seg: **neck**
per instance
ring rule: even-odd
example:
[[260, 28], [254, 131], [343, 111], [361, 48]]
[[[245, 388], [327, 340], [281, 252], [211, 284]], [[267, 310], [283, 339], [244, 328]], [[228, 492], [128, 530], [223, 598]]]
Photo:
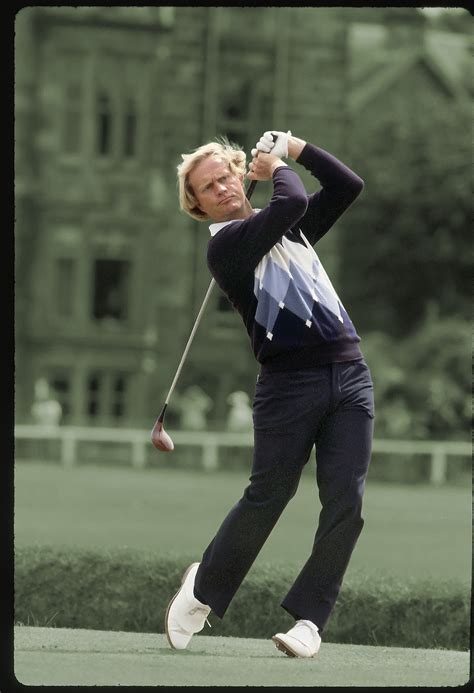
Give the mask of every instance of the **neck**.
[[253, 209], [251, 205], [249, 200], [246, 198], [243, 206], [239, 212], [237, 212], [233, 218], [238, 219], [244, 219], [248, 217], [253, 213]]
[[236, 218], [246, 218], [250, 216], [253, 212], [253, 209], [248, 199], [245, 199], [244, 207], [242, 209], [238, 217]]
[[245, 219], [252, 215], [254, 211], [249, 201], [250, 200], [245, 199], [245, 201], [241, 209], [232, 213], [229, 218], [223, 219], [211, 219], [215, 223], [220, 223], [226, 221], [231, 221], [241, 219]]

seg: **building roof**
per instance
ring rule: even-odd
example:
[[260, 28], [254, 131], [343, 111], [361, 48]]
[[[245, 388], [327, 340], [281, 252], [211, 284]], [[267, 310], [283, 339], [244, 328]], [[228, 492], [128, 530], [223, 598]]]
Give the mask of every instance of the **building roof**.
[[405, 76], [417, 66], [421, 65], [431, 73], [441, 90], [456, 99], [468, 99], [472, 94], [472, 85], [470, 65], [470, 36], [453, 32], [439, 31], [427, 29], [417, 23], [401, 45], [395, 47], [390, 41], [391, 26], [385, 23], [354, 22], [349, 28], [349, 49], [350, 61], [349, 76], [351, 88], [349, 100], [351, 109], [357, 111], [370, 100]]

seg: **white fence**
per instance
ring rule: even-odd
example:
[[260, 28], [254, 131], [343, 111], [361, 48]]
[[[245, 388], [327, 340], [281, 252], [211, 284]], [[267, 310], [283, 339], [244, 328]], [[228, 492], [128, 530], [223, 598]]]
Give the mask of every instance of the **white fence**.
[[[147, 448], [152, 448], [149, 430], [63, 426], [50, 428], [36, 425], [17, 425], [14, 430], [15, 440], [53, 440], [60, 441], [60, 460], [63, 465], [72, 466], [76, 464], [78, 443], [85, 442], [120, 443], [130, 446], [130, 463], [139, 469], [147, 465]], [[471, 457], [472, 447], [470, 443], [459, 441], [423, 441], [374, 439], [372, 448], [374, 453], [389, 453], [407, 456], [424, 454], [430, 456], [430, 482], [436, 485], [443, 484], [446, 480], [448, 456]], [[219, 449], [227, 447], [253, 447], [253, 433], [235, 433], [215, 431], [168, 431], [176, 446], [197, 446], [201, 448], [201, 465], [206, 470], [214, 470], [219, 468]], [[175, 454], [155, 451], [157, 455]]]

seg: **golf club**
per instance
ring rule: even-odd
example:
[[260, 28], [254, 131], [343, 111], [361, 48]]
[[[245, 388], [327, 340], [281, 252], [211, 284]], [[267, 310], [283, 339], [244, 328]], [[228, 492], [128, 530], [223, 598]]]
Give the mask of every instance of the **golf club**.
[[[156, 449], [166, 452], [174, 450], [174, 444], [168, 433], [164, 430], [163, 423], [166, 410], [171, 396], [179, 376], [190, 347], [205, 308], [213, 289], [216, 281], [212, 278], [200, 309], [196, 319], [172, 383], [161, 412], [154, 425], [151, 436], [152, 443]], [[252, 195], [256, 185], [257, 181], [252, 180], [246, 192], [246, 196], [248, 201]]]

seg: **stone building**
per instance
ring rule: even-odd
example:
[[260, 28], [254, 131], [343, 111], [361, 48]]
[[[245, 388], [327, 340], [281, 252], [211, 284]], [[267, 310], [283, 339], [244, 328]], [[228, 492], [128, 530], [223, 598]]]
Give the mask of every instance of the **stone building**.
[[362, 127], [367, 120], [374, 119], [380, 110], [392, 112], [404, 128], [415, 113], [420, 111], [428, 115], [431, 108], [447, 103], [456, 108], [470, 107], [473, 92], [472, 65], [470, 53], [471, 35], [430, 29], [424, 16], [410, 8], [393, 8], [382, 13], [364, 11], [356, 14], [348, 29], [348, 52], [351, 57], [348, 67], [350, 87], [348, 97], [348, 106], [352, 127]]
[[[35, 381], [44, 377], [54, 390], [63, 410], [62, 424], [151, 426], [164, 400], [210, 278], [205, 259], [209, 230], [178, 211], [176, 173], [181, 154], [222, 133], [248, 150], [266, 127], [288, 128], [344, 158], [350, 131], [351, 108], [360, 96], [353, 91], [350, 33], [358, 19], [350, 8], [262, 7], [27, 7], [18, 12], [15, 29], [15, 181], [16, 421], [29, 421]], [[235, 389], [252, 393], [257, 367], [239, 318], [216, 287], [181, 377], [180, 388], [197, 382], [214, 401], [210, 425], [219, 427], [226, 417], [226, 397]], [[336, 269], [334, 234], [321, 242], [325, 266]], [[268, 199], [269, 185], [259, 184], [253, 200], [258, 207]]]

